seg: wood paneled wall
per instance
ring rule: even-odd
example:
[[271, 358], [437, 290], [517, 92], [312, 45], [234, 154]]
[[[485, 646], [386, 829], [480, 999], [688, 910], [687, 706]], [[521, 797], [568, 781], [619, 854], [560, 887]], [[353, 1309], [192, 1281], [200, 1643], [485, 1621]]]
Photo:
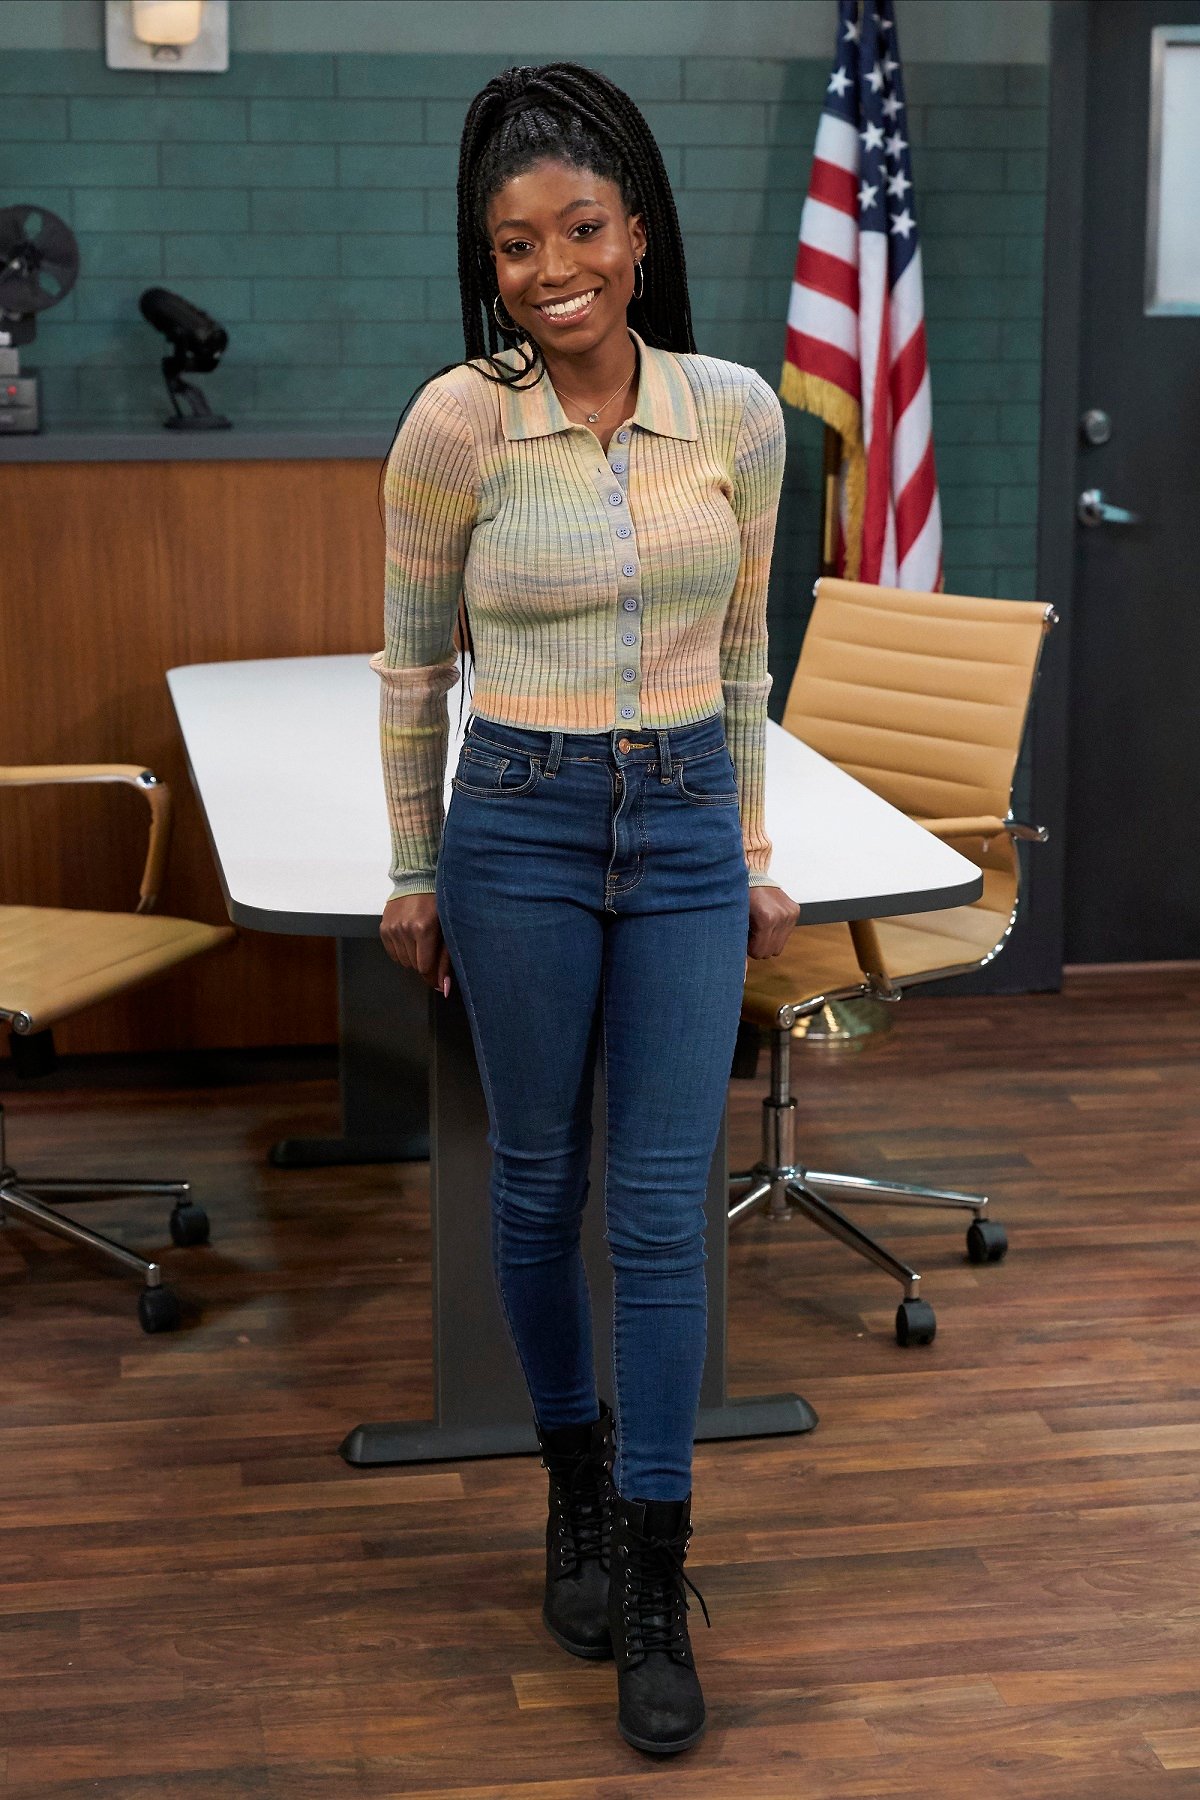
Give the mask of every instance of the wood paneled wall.
[[[13, 463], [0, 479], [0, 763], [114, 761], [142, 763], [171, 785], [176, 804], [175, 834], [160, 912], [219, 923], [227, 919], [164, 675], [179, 664], [301, 654], [372, 652], [382, 643], [383, 536], [376, 461], [287, 461]], [[332, 1042], [336, 1035], [333, 942], [243, 931], [231, 953], [194, 962], [162, 980], [64, 1023], [54, 1034], [61, 1050], [75, 1052]], [[131, 789], [104, 788], [0, 792], [0, 902], [133, 907], [144, 853], [149, 809]]]

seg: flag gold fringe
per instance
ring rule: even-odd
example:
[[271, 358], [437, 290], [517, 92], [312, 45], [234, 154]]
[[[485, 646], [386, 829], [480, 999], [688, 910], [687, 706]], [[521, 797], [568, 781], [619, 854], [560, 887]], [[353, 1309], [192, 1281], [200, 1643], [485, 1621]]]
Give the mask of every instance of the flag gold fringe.
[[842, 476], [846, 501], [847, 528], [844, 534], [845, 579], [857, 580], [861, 563], [862, 537], [865, 500], [865, 454], [861, 439], [861, 409], [845, 391], [832, 383], [800, 369], [789, 361], [784, 361], [778, 391], [782, 399], [798, 409], [812, 412], [840, 435], [842, 446]]

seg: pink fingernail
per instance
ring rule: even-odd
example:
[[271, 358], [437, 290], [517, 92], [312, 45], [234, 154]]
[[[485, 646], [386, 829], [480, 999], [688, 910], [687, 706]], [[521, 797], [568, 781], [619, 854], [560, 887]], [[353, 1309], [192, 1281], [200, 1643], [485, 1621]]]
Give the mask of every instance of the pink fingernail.
[[448, 998], [450, 990], [450, 978], [447, 974], [443, 981], [442, 988], [443, 995]]

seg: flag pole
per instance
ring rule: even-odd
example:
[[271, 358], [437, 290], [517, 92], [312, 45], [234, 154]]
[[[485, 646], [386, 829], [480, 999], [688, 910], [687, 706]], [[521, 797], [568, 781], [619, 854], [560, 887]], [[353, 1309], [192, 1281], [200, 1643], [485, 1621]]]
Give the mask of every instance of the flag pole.
[[839, 511], [839, 478], [843, 453], [842, 435], [833, 427], [827, 423], [824, 432], [820, 539], [821, 549], [819, 573], [823, 576], [834, 576], [838, 573], [837, 558]]

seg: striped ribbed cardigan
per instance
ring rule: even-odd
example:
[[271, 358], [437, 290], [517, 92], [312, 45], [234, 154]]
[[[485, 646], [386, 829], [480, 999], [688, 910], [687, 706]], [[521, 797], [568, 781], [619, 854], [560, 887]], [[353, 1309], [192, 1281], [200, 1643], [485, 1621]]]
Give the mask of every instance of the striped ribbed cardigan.
[[449, 730], [446, 694], [458, 678], [452, 634], [461, 590], [465, 590], [476, 654], [472, 711], [484, 720], [577, 733], [687, 724], [721, 711], [738, 780], [740, 815], [750, 883], [768, 885], [771, 845], [763, 824], [767, 667], [767, 588], [785, 456], [784, 422], [778, 395], [757, 372], [734, 362], [651, 347], [631, 328], [639, 364], [638, 403], [604, 449], [588, 426], [569, 421], [547, 376], [516, 390], [486, 379], [473, 362], [460, 364], [423, 387], [396, 437], [386, 468], [385, 646], [370, 660], [381, 678], [381, 742], [392, 844], [392, 896], [435, 890]]

